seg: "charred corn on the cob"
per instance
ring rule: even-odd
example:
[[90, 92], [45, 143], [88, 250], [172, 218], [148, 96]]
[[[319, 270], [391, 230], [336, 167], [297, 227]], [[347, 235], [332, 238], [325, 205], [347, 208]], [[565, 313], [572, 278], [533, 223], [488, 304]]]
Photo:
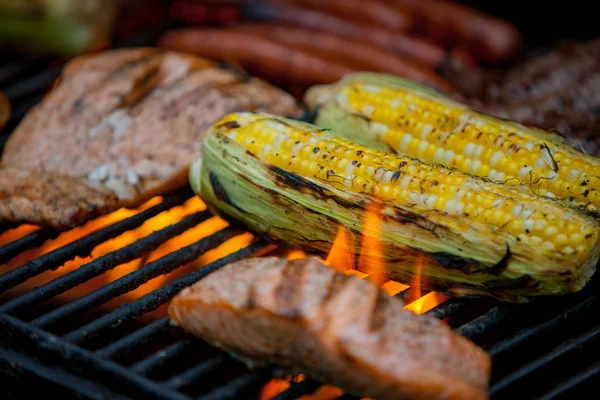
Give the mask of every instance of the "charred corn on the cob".
[[385, 148], [429, 162], [433, 162], [470, 174], [511, 185], [518, 185], [523, 189], [539, 195], [563, 199], [571, 204], [595, 213], [600, 207], [600, 160], [582, 153], [565, 144], [560, 135], [481, 114], [453, 101], [426, 87], [403, 79], [380, 74], [363, 73], [349, 76], [335, 84], [315, 87], [306, 94], [309, 102], [320, 107], [317, 124], [334, 130], [364, 144]]
[[[340, 225], [347, 226], [358, 244], [365, 210], [371, 201], [380, 202], [382, 215], [382, 237], [390, 278], [409, 283], [419, 259], [424, 286], [457, 295], [489, 295], [506, 300], [520, 299], [524, 296], [570, 292], [581, 289], [594, 271], [599, 251], [599, 226], [596, 221], [573, 209], [560, 206], [557, 202], [404, 156], [387, 153], [350, 142], [315, 126], [264, 114], [238, 113], [229, 115], [213, 126], [204, 144], [203, 155], [191, 168], [190, 181], [195, 191], [215, 209], [240, 220], [257, 232], [322, 253], [328, 251]], [[355, 251], [372, 256], [367, 247]]]

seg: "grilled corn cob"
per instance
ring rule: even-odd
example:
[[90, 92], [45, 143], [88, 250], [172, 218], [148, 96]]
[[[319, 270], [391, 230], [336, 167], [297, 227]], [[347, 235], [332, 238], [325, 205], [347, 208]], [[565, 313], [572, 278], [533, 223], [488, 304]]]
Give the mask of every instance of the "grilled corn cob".
[[[315, 126], [265, 114], [237, 113], [229, 115], [213, 126], [204, 144], [202, 156], [194, 162], [190, 171], [190, 182], [195, 192], [208, 202], [212, 210], [235, 217], [257, 232], [323, 254], [328, 252], [340, 225], [346, 226], [357, 244], [362, 234], [365, 211], [372, 200], [379, 203], [382, 217], [381, 241], [384, 249], [389, 278], [410, 283], [418, 264], [422, 265], [423, 286], [453, 295], [489, 295], [506, 301], [524, 300], [527, 296], [564, 293], [581, 289], [593, 273], [599, 253], [599, 226], [596, 221], [574, 209], [560, 206], [557, 202], [404, 156], [388, 153], [356, 144]], [[359, 248], [355, 253], [375, 257], [370, 248]]]
[[315, 87], [308, 92], [306, 99], [312, 105], [320, 108], [316, 124], [332, 129], [360, 143], [390, 150], [494, 181], [517, 186], [532, 193], [549, 197], [563, 199], [572, 205], [596, 214], [600, 206], [600, 160], [582, 153], [565, 144], [563, 138], [555, 133], [526, 127], [517, 123], [499, 119], [476, 112], [443, 96], [431, 89], [402, 79], [381, 74], [363, 73], [349, 76], [335, 84]]

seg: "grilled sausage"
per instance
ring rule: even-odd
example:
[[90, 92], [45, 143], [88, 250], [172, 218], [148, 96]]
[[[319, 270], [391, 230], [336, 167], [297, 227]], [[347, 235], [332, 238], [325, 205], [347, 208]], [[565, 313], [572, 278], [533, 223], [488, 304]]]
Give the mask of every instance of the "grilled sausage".
[[416, 315], [403, 309], [403, 300], [389, 296], [371, 282], [334, 271], [315, 258], [292, 261], [270, 257], [245, 260], [228, 265], [180, 293], [170, 304], [169, 313], [172, 320], [186, 330], [250, 362], [279, 365], [287, 370], [303, 372], [315, 378], [330, 382], [349, 392], [384, 400], [429, 399], [485, 399], [490, 371], [490, 360], [486, 353], [433, 317]]
[[515, 55], [520, 46], [520, 35], [514, 26], [507, 22], [500, 20], [480, 11], [450, 1], [430, 0], [384, 0], [389, 4], [395, 6], [401, 11], [413, 17], [416, 22], [415, 26], [422, 32], [438, 41], [449, 45], [464, 44], [472, 53], [485, 62], [494, 63], [506, 61]]
[[378, 1], [369, 1], [367, 5], [363, 0], [329, 0], [325, 1], [319, 0], [288, 0], [286, 1], [300, 6], [338, 16], [346, 20], [380, 27], [391, 31], [400, 32], [405, 32], [411, 30], [414, 24], [409, 16], [404, 14], [402, 11]]
[[251, 73], [261, 76], [276, 82], [283, 82], [292, 81], [310, 84], [332, 82], [340, 78], [353, 70], [336, 63], [324, 60], [266, 39], [231, 30], [204, 28], [195, 28], [168, 32], [160, 39], [160, 46], [173, 50], [191, 53], [204, 57], [225, 61], [234, 61], [238, 62]]
[[8, 120], [10, 115], [10, 105], [7, 98], [0, 92], [0, 130]]
[[235, 26], [234, 31], [252, 35], [266, 39], [271, 38], [279, 43], [302, 51], [331, 62], [335, 62], [356, 71], [368, 71], [387, 72], [425, 83], [442, 90], [449, 91], [450, 87], [448, 83], [432, 71], [422, 66], [402, 58], [384, 49], [377, 48], [358, 41], [353, 41], [324, 32], [313, 32], [306, 29], [283, 26], [250, 23]]
[[[386, 48], [403, 57], [410, 58], [430, 68], [436, 68], [448, 61], [449, 54], [438, 45], [429, 41], [393, 32], [374, 26], [345, 20], [337, 16], [319, 11], [288, 4], [262, 4], [247, 8], [244, 14], [245, 18], [253, 21], [272, 22], [297, 26], [310, 30], [326, 32], [357, 41], [365, 41], [378, 46]], [[453, 52], [450, 56], [458, 57], [460, 61], [471, 67], [473, 66], [473, 60], [469, 57], [460, 52]]]

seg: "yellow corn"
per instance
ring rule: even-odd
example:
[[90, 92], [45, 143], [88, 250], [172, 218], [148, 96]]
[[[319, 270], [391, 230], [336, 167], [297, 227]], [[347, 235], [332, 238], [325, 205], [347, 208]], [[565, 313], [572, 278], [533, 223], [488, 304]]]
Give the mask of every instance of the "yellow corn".
[[595, 225], [583, 218], [572, 221], [567, 218], [563, 207], [530, 194], [518, 192], [510, 187], [481, 180], [455, 171], [400, 155], [392, 154], [359, 145], [322, 131], [307, 131], [298, 129], [274, 119], [258, 118], [253, 114], [232, 114], [223, 122], [235, 121], [243, 126], [229, 131], [228, 136], [244, 146], [249, 152], [267, 163], [296, 174], [328, 183], [341, 189], [375, 196], [380, 199], [408, 206], [416, 212], [423, 213], [434, 211], [458, 217], [462, 220], [493, 226], [496, 231], [511, 234], [519, 241], [568, 254], [588, 251], [594, 246], [597, 234], [594, 230]]
[[[381, 219], [378, 234], [390, 278], [410, 283], [418, 272], [425, 287], [458, 296], [473, 294], [487, 295], [506, 300], [522, 300], [524, 296], [562, 293], [581, 289], [593, 274], [600, 250], [598, 222], [573, 209], [564, 207], [559, 202], [401, 155], [387, 153], [343, 139], [340, 135], [309, 124], [261, 113], [235, 113], [227, 116], [211, 128], [204, 142], [202, 156], [193, 163], [190, 172], [190, 182], [194, 191], [201, 195], [211, 209], [228, 215], [244, 223], [257, 233], [321, 254], [328, 253], [341, 225], [345, 227], [351, 243], [360, 243], [361, 235], [370, 229], [367, 223], [371, 202], [377, 201]], [[356, 255], [382, 257], [368, 245], [355, 249]]]
[[[378, 82], [376, 77], [365, 75], [365, 79], [349, 79], [346, 84], [338, 83], [337, 90], [329, 100], [353, 118], [360, 116], [368, 126], [374, 140], [378, 140], [397, 152], [428, 162], [434, 162], [459, 171], [509, 185], [526, 184], [528, 190], [536, 194], [584, 205], [589, 211], [596, 211], [600, 206], [600, 160], [582, 153], [566, 145], [558, 135], [481, 114], [419, 86], [399, 79]], [[329, 128], [340, 130], [336, 125], [341, 117], [337, 114], [331, 118], [320, 115], [316, 122]], [[327, 113], [326, 106], [320, 112]]]

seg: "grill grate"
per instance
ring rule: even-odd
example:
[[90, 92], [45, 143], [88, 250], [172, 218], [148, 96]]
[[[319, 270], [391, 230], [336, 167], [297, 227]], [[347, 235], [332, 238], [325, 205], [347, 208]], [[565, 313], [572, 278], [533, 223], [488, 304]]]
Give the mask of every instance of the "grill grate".
[[[17, 287], [30, 279], [57, 268], [71, 260], [89, 255], [98, 245], [141, 226], [150, 219], [181, 205], [193, 195], [188, 189], [165, 197], [162, 202], [27, 262], [11, 270], [1, 269], [9, 260], [56, 237], [57, 233], [47, 229], [40, 229], [0, 247], [0, 294], [5, 294], [0, 305], [0, 372], [49, 382], [62, 393], [75, 393], [82, 398], [147, 399], [257, 399], [262, 386], [279, 372], [269, 367], [250, 371], [238, 361], [171, 326], [164, 314], [149, 322], [144, 317], [167, 304], [180, 290], [230, 262], [270, 251], [274, 247], [263, 240], [254, 240], [250, 245], [192, 271], [112, 311], [99, 312], [98, 308], [160, 276], [181, 270], [184, 265], [243, 232], [240, 228], [231, 225], [148, 263], [136, 270], [66, 303], [52, 303], [57, 297], [129, 262], [151, 253], [169, 240], [190, 230], [213, 216], [207, 211], [192, 213], [119, 249], [96, 258], [23, 294], [6, 297]], [[597, 386], [600, 373], [600, 337], [598, 279], [583, 292], [554, 299], [540, 299], [525, 305], [498, 305], [486, 300], [451, 299], [428, 312], [439, 318], [449, 318], [450, 325], [488, 351], [494, 360], [491, 394], [493, 399], [526, 398], [554, 399], [574, 397]], [[46, 59], [29, 59], [0, 64], [0, 87], [7, 92], [16, 111], [5, 132], [14, 128], [30, 107], [37, 103], [59, 74], [62, 63]], [[294, 399], [319, 390], [321, 383], [308, 379], [295, 383], [273, 399]], [[14, 229], [13, 225], [0, 227], [0, 236]], [[152, 32], [131, 43], [146, 43], [143, 38], [157, 36]], [[357, 399], [345, 393], [338, 399]], [[0, 134], [0, 147], [6, 137]]]

